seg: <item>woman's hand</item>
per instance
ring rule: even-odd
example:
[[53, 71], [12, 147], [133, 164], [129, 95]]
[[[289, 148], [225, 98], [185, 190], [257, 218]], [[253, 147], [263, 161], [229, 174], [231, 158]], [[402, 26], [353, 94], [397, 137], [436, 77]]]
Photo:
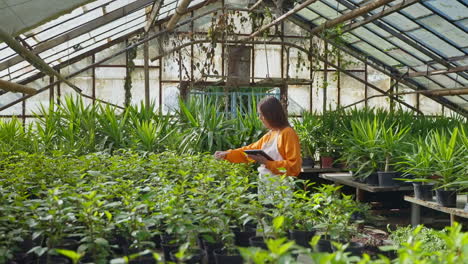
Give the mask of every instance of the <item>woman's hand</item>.
[[225, 158], [228, 152], [229, 151], [216, 151], [214, 154], [214, 158], [220, 160]]
[[267, 161], [267, 160], [264, 156], [260, 155], [248, 155], [249, 158], [256, 161], [257, 162], [261, 164], [265, 164]]

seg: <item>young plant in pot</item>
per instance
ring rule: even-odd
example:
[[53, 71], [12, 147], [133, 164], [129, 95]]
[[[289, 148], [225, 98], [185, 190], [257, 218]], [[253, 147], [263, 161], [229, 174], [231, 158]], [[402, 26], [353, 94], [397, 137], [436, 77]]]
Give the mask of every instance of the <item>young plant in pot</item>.
[[317, 231], [315, 227], [317, 215], [316, 212], [320, 205], [315, 203], [312, 199], [309, 191], [303, 190], [299, 190], [294, 193], [295, 202], [290, 204], [287, 209], [285, 213], [288, 230], [288, 236], [290, 240], [294, 240], [296, 244], [305, 248], [310, 247], [309, 243]]
[[397, 164], [403, 168], [404, 173], [413, 177], [413, 179], [397, 178], [397, 180], [409, 181], [413, 183], [415, 198], [427, 201], [432, 201], [434, 184], [433, 177], [435, 161], [426, 140], [419, 137], [412, 146], [412, 150], [405, 153], [400, 157], [401, 161]]
[[235, 236], [233, 232], [228, 228], [224, 228], [222, 234], [221, 233], [222, 238], [223, 248], [217, 249], [213, 251], [215, 262], [217, 264], [242, 264], [243, 262], [242, 256], [241, 256], [239, 251], [236, 247], [235, 242]]
[[[166, 216], [164, 220], [165, 226], [164, 232], [161, 236], [161, 246], [163, 250], [165, 261], [176, 261], [171, 257], [171, 252], [177, 251], [180, 246], [188, 242], [194, 248], [197, 244], [197, 226], [193, 224], [192, 211], [184, 204], [185, 202], [177, 196], [174, 196], [166, 205], [162, 210], [162, 213]], [[184, 256], [188, 253], [185, 249]]]
[[315, 163], [315, 155], [317, 151], [317, 143], [318, 137], [320, 130], [320, 119], [315, 115], [307, 111], [301, 112], [302, 120], [298, 119], [293, 119], [293, 125], [299, 137], [301, 146], [302, 155], [303, 163], [303, 167], [314, 167]]
[[[225, 214], [228, 215], [231, 225], [231, 229], [235, 237], [235, 246], [248, 247], [249, 245], [249, 238], [256, 236], [257, 224], [257, 219], [256, 215], [258, 212], [259, 207], [255, 206], [256, 200], [249, 200], [251, 201], [244, 200], [245, 197], [239, 199], [233, 197], [233, 199], [227, 199], [225, 203]], [[253, 194], [247, 194], [243, 196], [249, 197], [257, 197]]]
[[198, 236], [200, 248], [204, 250], [208, 258], [208, 263], [215, 263], [214, 252], [217, 249], [222, 249], [224, 246], [223, 236], [225, 232], [231, 232], [229, 226], [229, 218], [223, 214], [222, 210], [218, 207], [214, 207], [210, 206], [208, 201], [207, 207], [204, 207], [208, 210], [202, 210], [205, 212], [198, 213], [196, 217], [196, 221], [198, 222], [199, 230]]
[[428, 136], [431, 152], [435, 161], [434, 167], [436, 176], [434, 180], [436, 185], [436, 197], [439, 204], [446, 207], [456, 207], [457, 193], [455, 188], [450, 188], [449, 185], [456, 181], [458, 176], [464, 173], [465, 169], [463, 160], [464, 161], [466, 154], [464, 147], [460, 145], [457, 138], [458, 136], [458, 128], [454, 128], [450, 135], [445, 131], [441, 131], [433, 130]]
[[385, 158], [384, 167], [384, 171], [378, 171], [379, 185], [382, 186], [395, 186], [394, 178], [395, 178], [397, 174], [396, 171], [391, 170], [390, 166], [398, 160], [396, 160], [401, 154], [402, 146], [405, 141], [407, 135], [409, 131], [409, 127], [401, 127], [394, 124], [384, 127], [385, 123], [386, 122], [382, 121], [379, 126], [383, 128], [379, 130], [381, 134], [378, 138], [378, 149], [381, 155]]
[[80, 207], [80, 210], [77, 215], [78, 220], [83, 223], [84, 231], [83, 237], [80, 242], [80, 246], [78, 248], [78, 252], [86, 252], [86, 254], [83, 258], [83, 261], [92, 261], [96, 263], [107, 263], [107, 258], [110, 254], [110, 245], [107, 238], [111, 232], [113, 227], [108, 215], [106, 217], [104, 206], [105, 202], [103, 202], [105, 196], [97, 193], [97, 191], [84, 192], [77, 201]]
[[324, 185], [316, 189], [320, 191], [314, 194], [312, 198], [315, 203], [320, 204], [320, 210], [318, 210], [317, 223], [316, 227], [321, 230], [324, 238], [317, 245], [319, 250], [323, 252], [331, 252], [332, 250], [331, 241], [337, 241], [343, 243], [348, 243], [353, 235], [357, 234], [357, 226], [351, 222], [351, 218], [354, 212], [359, 208], [351, 196], [343, 195], [339, 195], [337, 191], [342, 187], [340, 186]]
[[321, 125], [318, 132], [316, 136], [318, 141], [318, 147], [320, 155], [321, 168], [332, 168], [335, 160], [338, 158], [337, 150], [340, 145], [340, 141], [343, 136], [345, 131], [342, 120], [343, 116], [343, 111], [335, 110], [333, 111], [327, 111], [320, 117]]

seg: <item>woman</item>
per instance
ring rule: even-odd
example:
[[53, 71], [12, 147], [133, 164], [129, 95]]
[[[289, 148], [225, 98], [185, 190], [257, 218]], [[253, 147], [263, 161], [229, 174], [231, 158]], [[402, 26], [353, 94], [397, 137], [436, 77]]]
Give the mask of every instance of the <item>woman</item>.
[[282, 175], [293, 176], [295, 177], [299, 175], [302, 163], [299, 139], [296, 133], [289, 123], [286, 115], [280, 102], [277, 98], [271, 96], [265, 98], [259, 103], [258, 108], [259, 116], [265, 127], [270, 130], [260, 140], [252, 144], [237, 149], [225, 151], [216, 151], [214, 155], [216, 159], [225, 159], [234, 163], [245, 163], [249, 161], [243, 150], [261, 149], [274, 160], [268, 161], [266, 158], [260, 155], [248, 155], [248, 158], [261, 164], [258, 169], [260, 176], [260, 181], [264, 183], [271, 182], [270, 176], [276, 177]]

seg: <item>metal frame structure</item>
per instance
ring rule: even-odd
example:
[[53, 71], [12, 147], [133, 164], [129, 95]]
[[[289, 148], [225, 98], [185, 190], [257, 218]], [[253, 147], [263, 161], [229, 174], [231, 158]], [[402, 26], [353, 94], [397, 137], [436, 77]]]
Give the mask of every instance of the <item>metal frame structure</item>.
[[[368, 1], [358, 4], [359, 0], [310, 0], [302, 7], [315, 14], [321, 19], [347, 22], [350, 18], [355, 20], [344, 25], [343, 30], [359, 41], [344, 46], [339, 45], [330, 40], [324, 40], [364, 63], [364, 70], [349, 70], [329, 62], [327, 58], [320, 58], [325, 64], [324, 69], [317, 70], [327, 76], [329, 71], [337, 71], [354, 78], [365, 85], [365, 106], [368, 100], [368, 86], [383, 94], [390, 94], [395, 89], [398, 93], [398, 85], [402, 84], [416, 90], [425, 90], [430, 89], [414, 77], [423, 78], [441, 88], [450, 87], [433, 75], [444, 76], [460, 87], [466, 87], [468, 80], [467, 67], [459, 62], [467, 59], [467, 45], [459, 46], [442, 36], [434, 29], [430, 28], [418, 21], [414, 21], [417, 25], [464, 54], [460, 56], [450, 57], [443, 56], [437, 49], [411, 36], [410, 32], [402, 31], [385, 20], [388, 15], [397, 14], [408, 18], [410, 16], [403, 10], [415, 4], [420, 4], [445, 20], [459, 30], [467, 31], [457, 22], [461, 20], [451, 20], [423, 0], [387, 1], [379, 0], [375, 1], [384, 3], [384, 8], [371, 13], [357, 14], [363, 18], [356, 19], [348, 13], [361, 9]], [[126, 65], [102, 65], [103, 60], [97, 62], [94, 54], [144, 32], [145, 25], [148, 36], [134, 45], [143, 45], [144, 57], [144, 64], [145, 82], [145, 102], [149, 105], [149, 69], [159, 69], [159, 105], [162, 105], [162, 97], [163, 83], [174, 83], [182, 80], [162, 80], [162, 57], [158, 58], [160, 66], [149, 66], [148, 42], [163, 31], [162, 26], [178, 8], [177, 1], [136, 0], [81, 25], [78, 25], [66, 31], [39, 41], [35, 41], [37, 36], [60, 25], [56, 24], [39, 31], [18, 36], [17, 40], [52, 66], [58, 72], [64, 67], [88, 57], [92, 57], [92, 64], [66, 78], [70, 78], [88, 70], [92, 70], [92, 94], [89, 98], [96, 100], [96, 76], [95, 72], [97, 67], [126, 67]], [[284, 38], [294, 38], [295, 36], [280, 35], [281, 41], [269, 41], [259, 42], [248, 41], [267, 27], [250, 34], [239, 35], [242, 41], [252, 46], [252, 63], [255, 59], [255, 44], [281, 45], [281, 82], [270, 80], [272, 85], [286, 84], [288, 67], [284, 68], [285, 55], [287, 61], [289, 57], [289, 49], [293, 44], [284, 42]], [[91, 32], [118, 19], [130, 17], [134, 13], [150, 6], [156, 7], [159, 13], [152, 12], [149, 19], [154, 20], [159, 32], [153, 35], [148, 29], [150, 21], [131, 26], [136, 21], [148, 15], [147, 13], [123, 21], [119, 26], [125, 29], [115, 32], [110, 29], [92, 35]], [[294, 23], [321, 38], [319, 31], [325, 30], [330, 26], [324, 23], [319, 30], [315, 21], [309, 20], [298, 13], [295, 7], [269, 26], [279, 24], [284, 31], [284, 19]], [[353, 31], [360, 28], [364, 28], [375, 36], [396, 47], [412, 58], [419, 65], [408, 65], [403, 60], [371, 42], [361, 37]], [[3, 79], [32, 67], [28, 64], [18, 67], [24, 60], [18, 55], [13, 54], [4, 58], [0, 58], [0, 72], [8, 70], [6, 74], [0, 75]], [[391, 85], [388, 91], [382, 90], [368, 81], [368, 66], [382, 72], [390, 77]], [[358, 42], [362, 42], [406, 67], [406, 71], [400, 70], [354, 45]], [[31, 69], [8, 80], [23, 84], [27, 84], [42, 77], [44, 73]], [[194, 14], [195, 10], [216, 1], [199, 1], [188, 9], [191, 18], [178, 24], [178, 26], [190, 23], [192, 37], [198, 32], [194, 32], [194, 20], [200, 17]], [[468, 107], [461, 106], [444, 97], [426, 95], [446, 107], [468, 116]], [[72, 48], [68, 46], [42, 57], [41, 53], [45, 52], [75, 38], [84, 35], [89, 36], [74, 44]], [[51, 90], [50, 97], [54, 100], [54, 88], [60, 97], [60, 82], [51, 76], [49, 85], [37, 91]], [[337, 17], [331, 18], [314, 8], [314, 2], [335, 10]], [[85, 11], [78, 16], [62, 21], [64, 23], [72, 21], [99, 9], [105, 10], [105, 6], [118, 0], [112, 0], [107, 3]], [[414, 54], [406, 48], [391, 40], [385, 39], [383, 32], [404, 42], [422, 55]], [[29, 117], [25, 114], [26, 102], [30, 95], [25, 96], [0, 108], [1, 111], [19, 102], [23, 104], [23, 118]], [[389, 95], [392, 101], [397, 101], [418, 112], [420, 103], [418, 93], [415, 107]], [[104, 39], [109, 32], [123, 35], [109, 41], [97, 40], [101, 35]], [[251, 86], [264, 85], [255, 82], [260, 79], [255, 76], [255, 63], [252, 64]], [[296, 82], [310, 85], [310, 111], [314, 102], [312, 92], [312, 82], [305, 80]], [[221, 81], [225, 75], [223, 54], [221, 67]], [[193, 62], [194, 46], [196, 42], [192, 39], [193, 43], [189, 44]], [[339, 80], [338, 85], [338, 104], [340, 105], [341, 85]], [[323, 107], [327, 105], [327, 92], [323, 92]], [[356, 76], [353, 72], [364, 71], [364, 79]], [[223, 13], [231, 10], [221, 0]], [[0, 43], [0, 53], [9, 48], [5, 45]], [[224, 53], [228, 42], [220, 42]], [[128, 46], [125, 50], [111, 56], [108, 59], [123, 53], [132, 46]], [[468, 97], [457, 95], [459, 99], [468, 102]], [[191, 62], [190, 76], [193, 82], [193, 66]], [[259, 1], [255, 4], [260, 7], [266, 3]], [[94, 39], [96, 42], [81, 47]], [[246, 12], [250, 9], [235, 9]], [[12, 72], [11, 70], [15, 64], [17, 69]], [[426, 71], [421, 71], [421, 66], [426, 67]], [[466, 6], [463, 2], [451, 0]], [[421, 56], [427, 57], [432, 60], [425, 60]], [[86, 52], [79, 52], [89, 47]], [[224, 82], [216, 81], [217, 85]], [[174, 34], [184, 34], [182, 31]], [[308, 52], [299, 47], [293, 47]], [[447, 69], [440, 69], [441, 65]]]

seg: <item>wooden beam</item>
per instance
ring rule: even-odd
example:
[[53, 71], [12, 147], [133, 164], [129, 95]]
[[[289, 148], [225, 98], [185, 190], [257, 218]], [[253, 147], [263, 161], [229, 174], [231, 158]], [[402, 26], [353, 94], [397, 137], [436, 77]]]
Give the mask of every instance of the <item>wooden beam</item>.
[[393, 7], [383, 9], [382, 11], [367, 18], [363, 20], [349, 24], [344, 27], [342, 31], [343, 33], [351, 31], [357, 28], [365, 25], [375, 20], [391, 14], [404, 8], [421, 1], [422, 0], [406, 0], [408, 1], [403, 1], [402, 3], [392, 6]]
[[252, 11], [258, 7], [263, 1], [264, 0], [258, 0], [256, 3], [249, 8], [249, 11]]
[[261, 27], [260, 29], [255, 32], [251, 34], [246, 38], [243, 39], [244, 41], [257, 36], [264, 31], [269, 28], [279, 23], [294, 14], [311, 4], [317, 1], [318, 0], [307, 0], [307, 1], [299, 5], [295, 6], [295, 7], [276, 19], [270, 23]]
[[[72, 39], [89, 32], [111, 22], [121, 18], [150, 4], [154, 0], [137, 0], [137, 1], [110, 12], [102, 16], [88, 22], [66, 33], [49, 40], [37, 45], [33, 49], [34, 54], [38, 54], [65, 42]], [[12, 66], [24, 60], [21, 56], [17, 55], [4, 62], [0, 63], [0, 71]]]
[[182, 1], [177, 7], [173, 15], [169, 21], [166, 26], [166, 30], [169, 31], [171, 31], [176, 25], [179, 20], [180, 20], [181, 16], [187, 12], [188, 5], [190, 4], [191, 0], [182, 0]]
[[63, 82], [70, 86], [73, 89], [79, 93], [81, 93], [81, 89], [76, 86], [65, 78], [55, 70], [51, 67], [39, 57], [32, 52], [27, 49], [23, 46], [16, 40], [2, 29], [0, 27], [0, 39], [4, 41], [9, 47], [19, 54], [30, 63], [35, 67], [41, 71], [49, 75], [57, 77], [59, 81]]
[[353, 10], [338, 17], [334, 19], [329, 20], [322, 24], [316, 27], [311, 30], [311, 33], [314, 34], [321, 32], [326, 29], [333, 27], [339, 24], [357, 17], [367, 13], [371, 11], [387, 4], [395, 0], [377, 0], [375, 1], [370, 3]]
[[392, 95], [400, 96], [398, 95], [417, 94], [431, 95], [440, 96], [445, 96], [460, 95], [464, 95], [468, 94], [468, 87], [463, 87], [461, 88], [451, 89], [447, 89], [427, 90], [421, 90], [406, 92], [396, 93]]
[[413, 77], [426, 76], [444, 74], [453, 73], [457, 72], [468, 71], [468, 66], [459, 66], [461, 67], [456, 67], [449, 69], [440, 70], [436, 70], [420, 72], [411, 72], [406, 75], [408, 77]]
[[157, 15], [158, 15], [163, 1], [161, 0], [155, 0], [149, 17], [144, 28], [145, 32], [147, 33], [154, 23]]
[[32, 95], [37, 93], [37, 90], [24, 85], [19, 84], [3, 80], [0, 79], [0, 89], [4, 89], [3, 90], [12, 92], [21, 93]]

